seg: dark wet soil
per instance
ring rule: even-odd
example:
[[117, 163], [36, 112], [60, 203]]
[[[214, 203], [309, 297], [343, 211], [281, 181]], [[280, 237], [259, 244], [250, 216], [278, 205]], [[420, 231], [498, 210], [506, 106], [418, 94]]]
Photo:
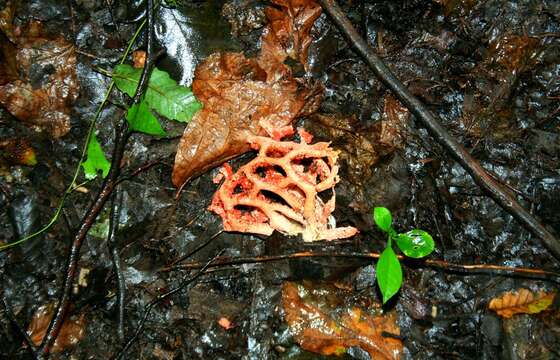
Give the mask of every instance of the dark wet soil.
[[[206, 210], [214, 190], [214, 170], [191, 182], [177, 199], [169, 176], [183, 124], [164, 122], [169, 137], [161, 139], [135, 134], [129, 144], [122, 164], [132, 169], [159, 158], [163, 163], [120, 185], [116, 194], [118, 217], [117, 237], [126, 281], [125, 332], [131, 336], [142, 317], [145, 305], [160, 294], [179, 285], [190, 274], [185, 270], [161, 271], [179, 259], [205, 262], [222, 250], [225, 257], [276, 255], [304, 251], [381, 251], [385, 245], [383, 234], [374, 229], [370, 210], [378, 204], [392, 209], [399, 231], [417, 227], [431, 232], [437, 244], [431, 258], [462, 264], [483, 263], [560, 271], [560, 265], [539, 242], [480, 190], [460, 166], [409, 116], [400, 142], [382, 143], [380, 124], [387, 119], [385, 103], [390, 94], [355, 53], [324, 13], [314, 25], [310, 75], [323, 81], [328, 91], [320, 112], [344, 119], [343, 131], [316, 117], [301, 120], [306, 129], [343, 152], [335, 215], [339, 224], [359, 227], [360, 235], [350, 241], [308, 245], [276, 233], [269, 238], [221, 232], [221, 220]], [[512, 1], [502, 0], [400, 0], [396, 1], [339, 1], [354, 24], [402, 81], [440, 118], [446, 128], [494, 175], [513, 189], [522, 203], [556, 234], [560, 234], [560, 2], [551, 0]], [[224, 267], [212, 271], [153, 308], [141, 335], [128, 352], [128, 358], [187, 359], [310, 359], [323, 357], [300, 349], [289, 334], [281, 305], [281, 290], [283, 281], [344, 282], [355, 295], [380, 301], [372, 262], [355, 259], [302, 259]], [[26, 138], [36, 151], [38, 163], [34, 167], [0, 164], [0, 244], [14, 241], [37, 230], [50, 221], [79, 161], [83, 139], [110, 80], [96, 70], [113, 68], [143, 16], [143, 2], [87, 0], [68, 1], [34, 0], [18, 2], [15, 22], [21, 24], [33, 19], [42, 21], [50, 33], [64, 36], [79, 49], [77, 71], [81, 87], [79, 99], [74, 103], [69, 134], [57, 140], [28, 128], [0, 107], [0, 138]], [[552, 359], [560, 357], [560, 316], [557, 303], [546, 313], [502, 319], [486, 308], [490, 299], [504, 292], [521, 288], [550, 291], [559, 289], [553, 282], [485, 274], [463, 274], [412, 266], [406, 268], [401, 293], [385, 307], [396, 310], [404, 348], [403, 359]], [[254, 0], [212, 1], [182, 1], [176, 8], [158, 7], [156, 30], [157, 47], [166, 51], [156, 64], [183, 84], [190, 84], [196, 63], [218, 50], [255, 53], [264, 22], [264, 2]], [[55, 302], [61, 286], [70, 240], [101, 183], [97, 180], [72, 193], [54, 226], [45, 233], [0, 254], [0, 288], [21, 327], [26, 328], [39, 306]], [[112, 357], [122, 344], [117, 335], [116, 281], [107, 244], [109, 212], [102, 213], [83, 246], [79, 267], [90, 272], [73, 293], [72, 315], [86, 318], [86, 333], [81, 341], [52, 358], [101, 359]], [[29, 358], [21, 338], [2, 309], [0, 316], [0, 358]], [[106, 150], [111, 148], [115, 121], [122, 112], [123, 100], [116, 92], [97, 123], [98, 137]], [[367, 353], [354, 349], [342, 358], [368, 359]], [[218, 320], [225, 317], [234, 324], [230, 330], [219, 325]]]

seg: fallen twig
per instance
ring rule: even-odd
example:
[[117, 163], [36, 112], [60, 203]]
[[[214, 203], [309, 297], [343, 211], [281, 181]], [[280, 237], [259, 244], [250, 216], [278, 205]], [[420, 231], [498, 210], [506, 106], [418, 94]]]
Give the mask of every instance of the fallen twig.
[[24, 329], [20, 327], [14, 314], [13, 313], [6, 297], [2, 297], [2, 302], [4, 309], [6, 315], [11, 324], [17, 331], [23, 339], [27, 349], [33, 359], [38, 359], [34, 344], [32, 340]]
[[[398, 258], [406, 265], [410, 267], [427, 267], [441, 269], [447, 271], [471, 274], [477, 274], [484, 273], [531, 278], [544, 279], [560, 283], [560, 273], [540, 269], [511, 267], [491, 264], [456, 264], [441, 260], [415, 260], [399, 255]], [[281, 261], [305, 258], [343, 258], [366, 259], [370, 260], [379, 258], [380, 253], [375, 252], [363, 253], [355, 252], [341, 253], [319, 252], [299, 252], [290, 254], [267, 256], [223, 258], [219, 258], [208, 267], [213, 268], [235, 265]], [[164, 268], [160, 271], [169, 271], [177, 269], [195, 269], [203, 267], [205, 263], [199, 262], [188, 262]]]
[[173, 289], [158, 296], [145, 306], [144, 310], [144, 314], [136, 329], [134, 333], [130, 338], [123, 346], [119, 352], [113, 357], [110, 359], [122, 359], [128, 350], [137, 339], [142, 332], [144, 328], [145, 323], [153, 307], [157, 304], [169, 297], [178, 292], [190, 284], [203, 274], [208, 268], [214, 260], [220, 256], [223, 252], [223, 249], [203, 265], [202, 265], [200, 270], [193, 276], [184, 280], [180, 285]]
[[[125, 279], [122, 268], [122, 264], [119, 251], [119, 243], [117, 239], [119, 213], [122, 205], [122, 198], [121, 193], [117, 192], [111, 197], [109, 223], [109, 228], [107, 242], [108, 249], [111, 255], [112, 264], [116, 279], [117, 289], [117, 314], [118, 320], [117, 333], [119, 337], [119, 340], [123, 341], [125, 337], [124, 326], [124, 316], [125, 306], [126, 286]], [[119, 196], [118, 205], [116, 205], [115, 198]], [[115, 211], [117, 206], [119, 211]]]
[[[68, 258], [64, 282], [55, 313], [50, 323], [45, 336], [37, 351], [38, 357], [41, 359], [48, 357], [49, 348], [51, 347], [59, 333], [63, 323], [64, 318], [68, 309], [74, 279], [77, 269], [77, 265], [80, 255], [80, 249], [87, 234], [110, 197], [118, 183], [121, 160], [123, 156], [125, 147], [129, 137], [129, 132], [128, 125], [124, 118], [121, 118], [116, 130], [116, 134], [111, 162], [111, 167], [93, 203], [86, 213], [78, 230], [73, 240]], [[132, 100], [132, 104], [138, 104], [147, 87], [152, 64], [153, 24], [153, 0], [147, 0], [147, 12], [148, 16], [147, 20], [146, 39], [146, 62], [135, 94]]]
[[342, 10], [334, 0], [318, 0], [324, 10], [329, 14], [340, 30], [348, 39], [351, 44], [369, 65], [375, 74], [415, 116], [430, 132], [435, 139], [448, 151], [469, 174], [478, 185], [503, 208], [515, 218], [534, 235], [540, 238], [544, 244], [555, 257], [560, 260], [560, 241], [520, 204], [514, 196], [497, 181], [489, 175], [476, 159], [455, 139], [447, 131], [421, 101], [416, 98], [391, 71], [382, 60], [358, 33]]

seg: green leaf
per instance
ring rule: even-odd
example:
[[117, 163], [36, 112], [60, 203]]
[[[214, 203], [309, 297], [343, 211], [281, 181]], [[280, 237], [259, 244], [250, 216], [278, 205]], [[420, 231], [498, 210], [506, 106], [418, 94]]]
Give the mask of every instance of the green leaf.
[[412, 258], [421, 258], [426, 256], [430, 254], [434, 249], [435, 245], [433, 239], [430, 234], [425, 231], [417, 229], [415, 229], [405, 233], [399, 234], [396, 240], [398, 246], [405, 255]]
[[373, 217], [376, 224], [379, 228], [385, 232], [390, 232], [392, 221], [392, 217], [390, 212], [387, 208], [383, 207], [375, 207], [373, 213]]
[[[196, 99], [190, 88], [178, 85], [169, 75], [167, 72], [154, 68], [149, 81], [144, 100], [150, 109], [154, 109], [161, 115], [169, 119], [184, 122], [189, 121], [192, 117], [202, 106]], [[143, 69], [136, 69], [129, 65], [122, 64], [116, 66], [112, 75], [117, 88], [131, 97], [134, 96]]]
[[92, 134], [89, 141], [87, 148], [87, 160], [81, 163], [84, 170], [86, 179], [93, 179], [97, 176], [99, 171], [103, 172], [102, 173], [102, 177], [105, 178], [109, 171], [111, 164], [106, 158], [104, 153], [97, 139], [95, 134]]
[[400, 263], [395, 253], [391, 247], [387, 247], [382, 253], [376, 265], [376, 272], [377, 282], [382, 294], [384, 304], [399, 291], [402, 283], [402, 271]]
[[147, 105], [143, 99], [141, 102], [130, 107], [127, 113], [126, 118], [129, 124], [131, 130], [148, 134], [162, 136], [166, 135], [159, 122], [149, 109]]

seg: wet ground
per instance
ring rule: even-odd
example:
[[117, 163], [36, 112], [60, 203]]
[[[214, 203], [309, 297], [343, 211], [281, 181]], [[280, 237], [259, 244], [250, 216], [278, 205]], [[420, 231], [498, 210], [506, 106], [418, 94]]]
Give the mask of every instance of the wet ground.
[[[327, 92], [319, 114], [302, 120], [301, 125], [342, 152], [335, 216], [339, 224], [356, 226], [361, 233], [350, 241], [310, 244], [276, 233], [268, 238], [221, 232], [221, 220], [206, 210], [214, 190], [215, 169], [191, 182], [176, 200], [170, 176], [176, 149], [184, 124], [164, 122], [168, 136], [161, 139], [135, 134], [128, 145], [122, 164], [133, 169], [160, 158], [164, 162], [122, 184], [115, 195], [119, 222], [117, 234], [126, 282], [125, 332], [130, 336], [143, 316], [146, 305], [160, 294], [179, 285], [190, 274], [186, 269], [162, 270], [179, 260], [204, 262], [222, 251], [226, 257], [278, 255], [304, 251], [357, 252], [381, 251], [386, 244], [382, 233], [374, 229], [370, 210], [379, 204], [392, 209], [399, 231], [417, 227], [431, 232], [437, 244], [431, 258], [462, 264], [483, 263], [560, 271], [559, 262], [532, 236], [479, 189], [461, 167], [397, 104], [323, 13], [313, 26], [309, 76], [323, 81]], [[401, 0], [397, 1], [340, 1], [353, 23], [394, 72], [440, 118], [447, 129], [492, 173], [518, 193], [518, 199], [555, 233], [560, 234], [560, 5], [557, 1]], [[329, 357], [300, 349], [298, 335], [289, 331], [282, 296], [290, 281], [298, 284], [302, 298], [308, 296], [320, 309], [372, 308], [381, 298], [375, 284], [375, 269], [371, 260], [316, 258], [218, 267], [153, 308], [140, 337], [128, 351], [128, 358], [308, 359]], [[49, 222], [78, 165], [84, 136], [110, 80], [97, 70], [113, 68], [143, 16], [143, 2], [80, 0], [67, 2], [37, 0], [17, 3], [15, 22], [22, 25], [32, 19], [41, 21], [49, 34], [62, 36], [77, 48], [76, 72], [80, 85], [79, 97], [72, 105], [69, 134], [58, 138], [31, 129], [0, 107], [0, 139], [26, 139], [38, 155], [36, 166], [15, 165], [4, 159], [0, 166], [0, 244], [13, 241], [36, 231]], [[464, 274], [407, 265], [401, 293], [382, 309], [395, 315], [403, 346], [401, 357], [413, 359], [552, 359], [560, 357], [560, 314], [556, 303], [546, 312], [503, 319], [487, 309], [488, 301], [504, 292], [519, 289], [558, 291], [554, 282], [486, 274]], [[241, 51], [254, 55], [265, 22], [264, 1], [234, 0], [224, 4], [220, 1], [183, 1], [174, 8], [159, 6], [155, 31], [158, 47], [166, 51], [156, 64], [183, 84], [190, 84], [196, 64], [215, 51]], [[12, 249], [0, 253], [0, 287], [20, 325], [25, 329], [40, 306], [54, 303], [61, 285], [69, 243], [101, 181], [95, 180], [70, 195], [57, 222], [50, 230]], [[109, 213], [105, 210], [86, 239], [79, 264], [85, 280], [76, 285], [72, 300], [72, 316], [83, 321], [85, 333], [79, 343], [54, 354], [53, 358], [109, 358], [118, 351], [116, 281], [107, 244]], [[22, 340], [4, 314], [0, 313], [0, 358], [28, 358]], [[97, 124], [98, 137], [106, 150], [111, 148], [115, 121], [122, 112], [123, 99], [115, 93]], [[354, 343], [340, 357], [366, 359], [373, 353]], [[240, 164], [252, 155], [246, 155], [233, 163]]]

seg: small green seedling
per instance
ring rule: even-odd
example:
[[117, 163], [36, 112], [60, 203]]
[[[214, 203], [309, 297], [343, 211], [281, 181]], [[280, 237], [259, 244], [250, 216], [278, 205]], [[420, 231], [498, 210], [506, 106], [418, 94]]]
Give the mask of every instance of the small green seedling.
[[425, 231], [417, 229], [412, 230], [405, 233], [397, 233], [392, 226], [392, 217], [391, 213], [387, 208], [381, 207], [375, 207], [373, 211], [373, 217], [374, 221], [379, 228], [388, 235], [387, 246], [381, 254], [376, 267], [377, 282], [382, 294], [384, 304], [399, 291], [402, 284], [402, 269], [398, 258], [392, 247], [393, 239], [404, 255], [413, 258], [421, 258], [430, 254], [434, 249], [434, 242], [430, 234]]

